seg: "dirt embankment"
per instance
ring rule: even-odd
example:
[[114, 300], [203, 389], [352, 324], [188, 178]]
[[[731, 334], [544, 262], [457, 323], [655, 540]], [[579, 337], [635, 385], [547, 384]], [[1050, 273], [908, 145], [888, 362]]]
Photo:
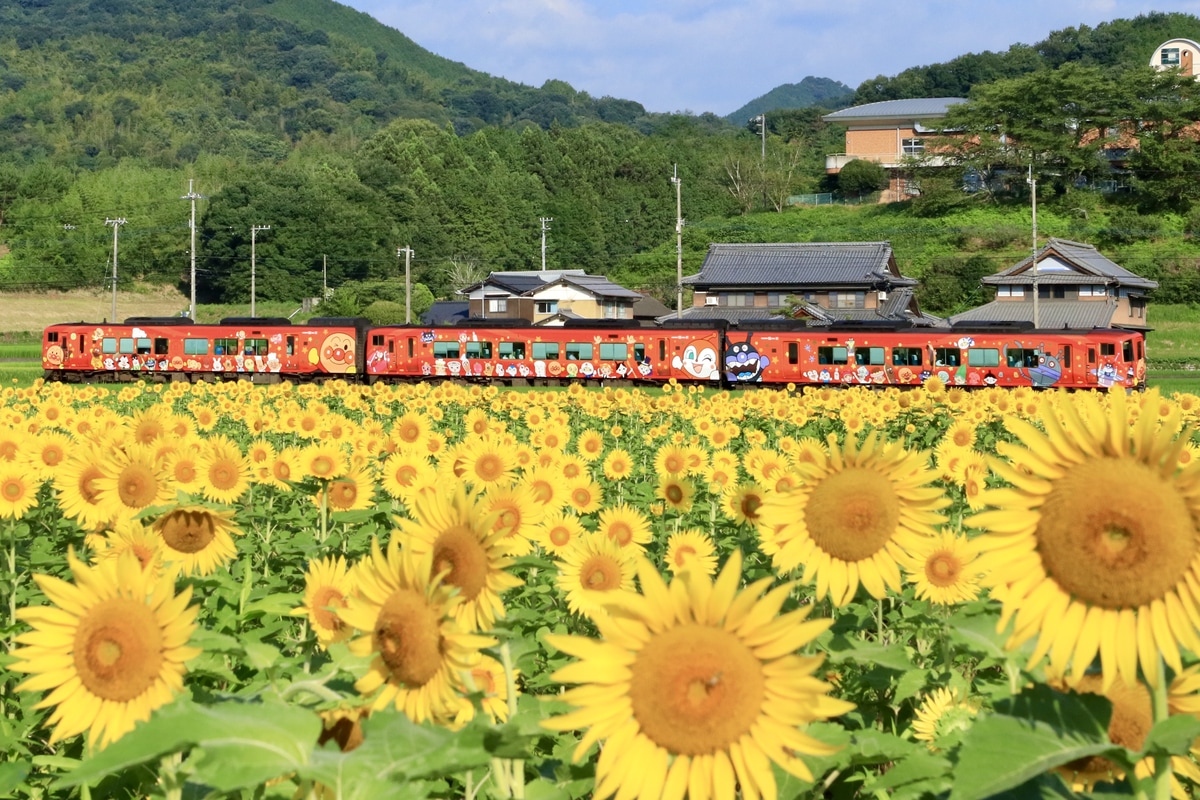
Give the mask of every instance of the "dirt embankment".
[[[0, 292], [0, 333], [27, 332], [40, 331], [50, 324], [71, 321], [101, 322], [112, 315], [112, 292], [77, 290], [68, 292]], [[144, 292], [139, 291], [117, 292], [117, 319], [135, 316], [177, 316], [189, 306], [189, 299], [174, 289], [155, 288]]]

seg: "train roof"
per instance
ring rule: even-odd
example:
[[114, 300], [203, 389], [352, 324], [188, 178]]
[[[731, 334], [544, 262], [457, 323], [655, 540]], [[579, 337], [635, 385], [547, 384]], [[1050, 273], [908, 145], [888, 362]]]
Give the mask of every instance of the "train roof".
[[244, 325], [264, 327], [267, 326], [290, 326], [293, 324], [290, 319], [281, 317], [228, 317], [220, 319], [219, 325]]
[[188, 326], [196, 324], [194, 320], [188, 317], [173, 316], [169, 317], [150, 317], [127, 317], [122, 324], [127, 325], [146, 325], [169, 326]]
[[339, 327], [352, 327], [362, 329], [373, 327], [373, 324], [368, 319], [361, 317], [314, 317], [302, 324], [309, 327], [314, 326]]

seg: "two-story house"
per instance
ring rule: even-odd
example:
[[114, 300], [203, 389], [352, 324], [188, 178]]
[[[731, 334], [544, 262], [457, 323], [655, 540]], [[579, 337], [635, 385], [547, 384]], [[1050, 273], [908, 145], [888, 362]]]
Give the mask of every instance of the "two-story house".
[[469, 304], [469, 317], [477, 319], [518, 319], [537, 324], [549, 324], [569, 318], [634, 320], [633, 306], [644, 297], [637, 292], [622, 287], [601, 276], [588, 275], [582, 270], [556, 270], [552, 271], [520, 271], [491, 273], [485, 280], [461, 290], [457, 293], [466, 296]]
[[929, 319], [919, 312], [912, 290], [919, 282], [901, 275], [889, 242], [818, 242], [800, 243], [711, 244], [699, 273], [683, 278], [684, 285], [693, 287], [693, 305], [682, 312], [687, 319], [724, 319], [732, 322], [806, 315], [820, 323], [858, 319], [908, 321]]
[[996, 289], [996, 297], [992, 302], [952, 317], [950, 323], [1035, 322], [1041, 328], [1088, 329], [1098, 327], [1110, 327], [1143, 330], [1148, 329], [1146, 294], [1159, 286], [1157, 282], [1138, 276], [1102, 255], [1094, 246], [1052, 237], [1036, 254], [997, 274], [983, 278], [982, 284]]
[[[917, 191], [905, 178], [905, 159], [926, 156], [926, 142], [938, 134], [938, 128], [949, 107], [968, 101], [964, 98], [948, 97], [882, 101], [843, 109], [824, 116], [825, 121], [845, 126], [845, 153], [826, 155], [826, 173], [835, 175], [848, 163], [855, 160], [866, 160], [880, 164], [889, 173], [889, 185], [880, 198], [881, 202], [893, 202], [909, 198]], [[926, 164], [937, 166], [936, 154], [925, 158]]]

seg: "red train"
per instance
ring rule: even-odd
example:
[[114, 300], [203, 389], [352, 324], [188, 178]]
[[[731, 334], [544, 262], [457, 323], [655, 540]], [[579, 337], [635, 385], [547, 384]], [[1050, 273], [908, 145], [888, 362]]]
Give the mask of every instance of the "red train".
[[860, 325], [812, 328], [795, 323], [747, 323], [733, 329], [722, 324], [679, 321], [648, 327], [608, 321], [579, 321], [559, 328], [481, 320], [452, 327], [376, 326], [358, 318], [317, 318], [298, 324], [274, 318], [230, 318], [205, 326], [184, 318], [130, 318], [121, 324], [65, 323], [47, 327], [43, 339], [43, 363], [46, 379], [75, 381], [251, 379], [257, 381], [344, 379], [365, 382], [445, 379], [523, 385], [554, 385], [583, 381], [660, 383], [672, 380], [723, 385], [918, 385], [932, 375], [952, 385], [1057, 387], [1077, 389], [1145, 385], [1145, 338], [1140, 332], [1112, 329], [1048, 331], [1013, 324], [965, 329]]

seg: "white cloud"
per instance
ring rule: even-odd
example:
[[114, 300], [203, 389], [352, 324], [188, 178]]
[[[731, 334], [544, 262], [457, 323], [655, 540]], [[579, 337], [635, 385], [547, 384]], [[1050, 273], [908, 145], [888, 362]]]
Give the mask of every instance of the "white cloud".
[[892, 75], [906, 68], [945, 61], [970, 51], [1005, 50], [1013, 43], [1034, 43], [1057, 29], [1159, 10], [1197, 12], [1200, 2], [1170, 3], [1171, 8], [1138, 0], [1073, 0], [1059, 4], [1035, 0], [1011, 0], [1007, 3], [967, 3], [960, 0], [928, 0], [922, 3], [897, 4], [880, 0], [746, 0], [666, 0], [652, 4], [630, 0], [441, 0], [340, 0], [400, 30], [426, 49], [481, 71], [538, 87], [548, 79], [560, 79], [595, 96], [610, 95], [639, 101], [652, 111], [711, 111], [724, 115], [780, 84], [798, 82], [807, 75], [833, 78], [853, 87], [879, 74]]

